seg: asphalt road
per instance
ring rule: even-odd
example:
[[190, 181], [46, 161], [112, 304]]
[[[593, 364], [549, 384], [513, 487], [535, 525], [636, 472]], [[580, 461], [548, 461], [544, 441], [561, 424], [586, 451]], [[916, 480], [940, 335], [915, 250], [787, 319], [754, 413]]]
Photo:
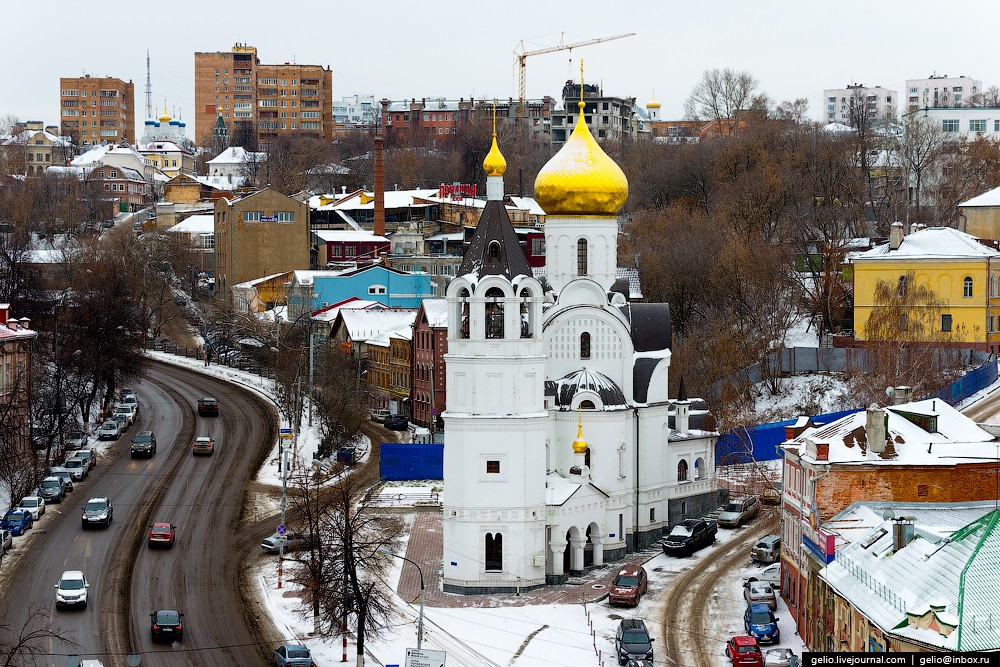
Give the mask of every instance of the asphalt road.
[[[96, 468], [63, 503], [50, 506], [28, 540], [17, 543], [0, 576], [0, 618], [11, 628], [46, 626], [64, 635], [67, 641], [48, 640], [34, 664], [64, 667], [67, 654], [101, 658], [108, 665], [123, 664], [126, 653], [140, 652], [143, 666], [178, 665], [263, 665], [277, 641], [269, 620], [247, 601], [253, 596], [241, 588], [240, 575], [248, 559], [260, 557], [248, 548], [263, 535], [260, 526], [240, 529], [245, 487], [276, 436], [276, 421], [266, 404], [231, 384], [155, 362], [144, 380], [136, 385], [141, 409], [136, 424], [100, 457]], [[90, 604], [86, 610], [55, 610], [53, 586], [66, 569], [82, 569], [90, 581]], [[157, 608], [176, 608], [184, 613], [184, 640], [171, 644], [153, 644], [149, 638], [149, 613]], [[90, 496], [109, 495], [114, 505], [114, 521], [108, 529], [81, 530], [80, 508]], [[177, 525], [177, 543], [171, 550], [149, 550], [145, 542], [147, 526], [153, 521], [169, 521]], [[129, 440], [138, 430], [154, 430], [159, 448], [152, 459], [130, 459]], [[212, 457], [193, 457], [190, 447], [195, 435], [211, 435], [216, 439], [217, 451]], [[220, 417], [198, 417], [195, 410], [198, 397], [213, 394], [221, 404]]]

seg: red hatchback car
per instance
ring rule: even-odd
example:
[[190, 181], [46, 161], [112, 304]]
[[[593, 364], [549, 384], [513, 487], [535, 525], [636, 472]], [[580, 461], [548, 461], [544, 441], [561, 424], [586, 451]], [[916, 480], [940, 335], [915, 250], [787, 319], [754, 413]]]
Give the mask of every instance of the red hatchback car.
[[642, 596], [646, 591], [648, 583], [645, 569], [638, 565], [630, 564], [622, 567], [612, 583], [609, 598], [609, 604], [614, 605], [618, 604], [637, 606]]
[[164, 522], [156, 522], [151, 525], [148, 535], [148, 547], [161, 547], [170, 548], [174, 545], [176, 526], [172, 524]]
[[727, 642], [726, 652], [733, 665], [736, 667], [746, 666], [751, 667], [763, 667], [764, 663], [764, 659], [756, 638], [749, 636], [735, 636]]

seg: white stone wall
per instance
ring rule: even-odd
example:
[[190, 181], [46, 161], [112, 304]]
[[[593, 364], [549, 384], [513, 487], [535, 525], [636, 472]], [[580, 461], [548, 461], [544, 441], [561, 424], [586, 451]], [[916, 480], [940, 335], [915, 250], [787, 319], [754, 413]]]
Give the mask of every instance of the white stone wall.
[[616, 279], [618, 222], [616, 217], [586, 218], [549, 217], [545, 222], [546, 250], [546, 277], [552, 288], [558, 292], [571, 281], [581, 276], [577, 275], [577, 241], [582, 238], [588, 241], [588, 257], [587, 276], [598, 283], [606, 291], [610, 289]]

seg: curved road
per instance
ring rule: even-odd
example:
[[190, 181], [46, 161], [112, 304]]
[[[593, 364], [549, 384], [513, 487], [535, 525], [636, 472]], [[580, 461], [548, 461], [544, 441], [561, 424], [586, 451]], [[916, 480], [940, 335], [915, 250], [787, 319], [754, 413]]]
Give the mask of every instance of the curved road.
[[[275, 414], [261, 399], [238, 387], [207, 376], [154, 362], [137, 389], [141, 408], [136, 424], [101, 456], [95, 469], [62, 504], [52, 505], [27, 539], [18, 538], [0, 577], [0, 616], [10, 628], [43, 624], [64, 634], [68, 641], [49, 640], [35, 664], [64, 667], [67, 654], [103, 658], [107, 664], [124, 664], [123, 654], [141, 652], [143, 666], [224, 664], [231, 665], [264, 665], [278, 637], [266, 616], [256, 613], [239, 581], [248, 546], [268, 531], [240, 529], [245, 487], [273, 444], [277, 426]], [[91, 583], [89, 609], [55, 611], [53, 586], [65, 569], [83, 569]], [[186, 613], [184, 642], [154, 645], [149, 641], [148, 613], [159, 607], [175, 607]], [[81, 530], [79, 509], [90, 496], [109, 495], [115, 507], [114, 521], [108, 529]], [[145, 545], [146, 526], [157, 519], [178, 525], [176, 546], [171, 550], [151, 551]], [[152, 459], [129, 459], [129, 442], [137, 430], [154, 430], [159, 451]], [[194, 436], [208, 434], [216, 438], [217, 452], [211, 457], [192, 457], [189, 447]], [[195, 408], [198, 397], [211, 394], [220, 400], [221, 417], [197, 417]], [[33, 622], [28, 618], [35, 610], [41, 616]]]

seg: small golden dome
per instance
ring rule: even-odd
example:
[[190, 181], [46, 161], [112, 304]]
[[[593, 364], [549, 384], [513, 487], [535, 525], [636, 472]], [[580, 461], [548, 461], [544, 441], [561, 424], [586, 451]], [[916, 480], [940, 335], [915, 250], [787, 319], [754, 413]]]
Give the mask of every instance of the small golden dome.
[[661, 109], [661, 103], [654, 99], [647, 102], [646, 107], [648, 109]]
[[578, 422], [578, 434], [576, 439], [572, 444], [573, 451], [577, 454], [584, 454], [588, 448], [587, 442], [583, 439], [582, 430], [582, 422]]
[[548, 162], [537, 175], [534, 185], [534, 197], [543, 210], [550, 216], [615, 216], [625, 203], [628, 195], [628, 181], [622, 170], [601, 148], [591, 134], [584, 120], [584, 104], [581, 100], [578, 104], [579, 116], [573, 133], [563, 146]]
[[164, 108], [163, 114], [158, 118], [159, 122], [164, 123], [168, 123], [171, 119], [171, 117], [167, 112], [166, 108]]
[[503, 176], [506, 169], [506, 161], [498, 147], [496, 134], [494, 132], [492, 140], [492, 146], [483, 163], [483, 167], [488, 177], [493, 176]]

